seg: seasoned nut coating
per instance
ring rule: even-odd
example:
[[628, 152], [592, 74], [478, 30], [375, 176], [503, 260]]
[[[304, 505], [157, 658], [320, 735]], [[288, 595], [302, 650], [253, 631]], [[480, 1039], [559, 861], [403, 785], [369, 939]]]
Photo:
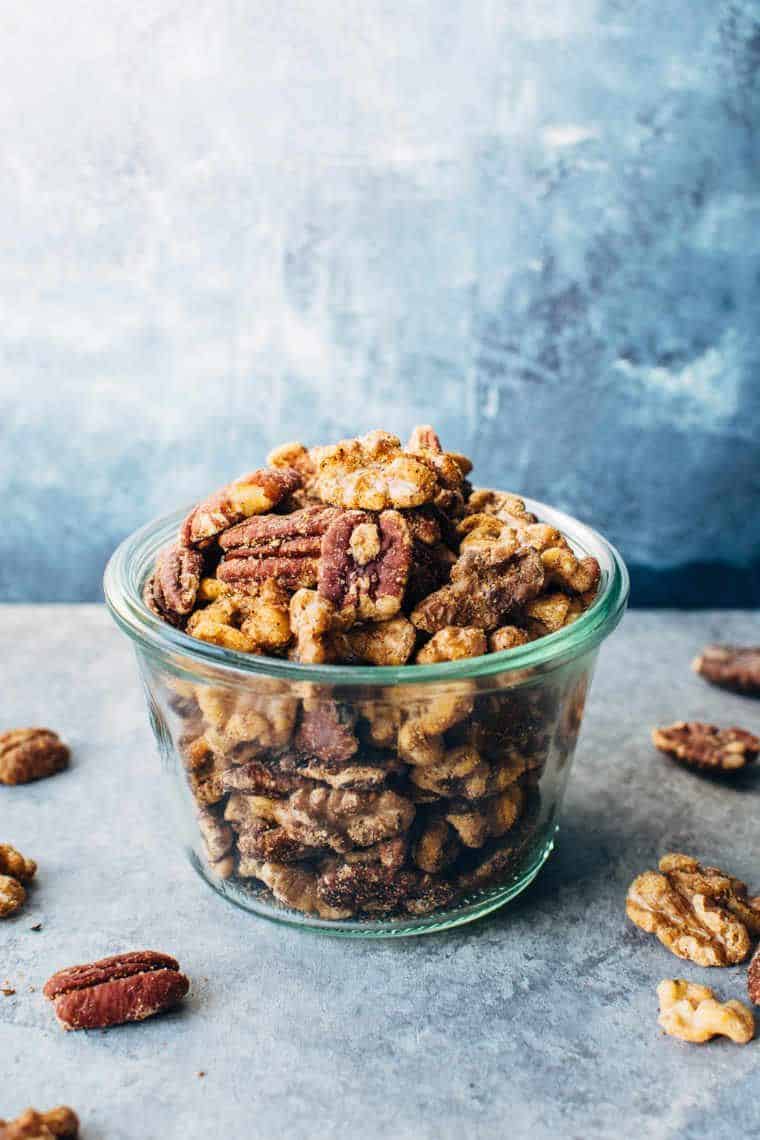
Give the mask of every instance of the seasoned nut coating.
[[[748, 991], [750, 999], [755, 1005], [760, 1005], [760, 945], [755, 951], [749, 965], [748, 972]], [[758, 909], [760, 909], [760, 900], [757, 900], [758, 904]]]
[[483, 655], [487, 649], [486, 637], [483, 630], [473, 627], [446, 626], [433, 635], [429, 642], [418, 652], [416, 659], [417, 664], [427, 664], [458, 660]]
[[26, 891], [20, 882], [14, 877], [8, 875], [0, 874], [0, 918], [10, 917], [22, 907], [26, 898]]
[[707, 680], [717, 685], [750, 695], [760, 695], [760, 647], [742, 647], [727, 645], [709, 645], [704, 648], [701, 655], [694, 660], [692, 668]]
[[694, 768], [715, 772], [728, 772], [743, 768], [754, 760], [760, 751], [760, 738], [744, 730], [735, 727], [722, 730], [713, 725], [697, 722], [677, 722], [671, 726], [652, 730], [652, 739], [655, 747]]
[[37, 867], [36, 862], [23, 856], [19, 851], [9, 844], [0, 844], [0, 874], [9, 875], [24, 883], [28, 882], [34, 877]]
[[60, 1106], [41, 1114], [32, 1108], [26, 1109], [15, 1121], [5, 1121], [0, 1118], [0, 1140], [77, 1140], [79, 1133], [79, 1120], [74, 1111], [66, 1106]]
[[382, 512], [376, 519], [366, 513], [357, 511], [346, 512], [333, 521], [323, 537], [319, 570], [319, 594], [350, 620], [383, 621], [396, 615], [401, 607], [411, 563], [412, 546], [409, 530], [400, 512], [388, 510]]
[[344, 632], [336, 631], [331, 639], [337, 659], [343, 663], [359, 663], [380, 666], [397, 666], [406, 664], [414, 650], [417, 638], [417, 630], [405, 617], [400, 616], [383, 622], [373, 622], [362, 625], [356, 625]]
[[323, 536], [332, 522], [342, 514], [336, 508], [314, 505], [282, 515], [269, 514], [252, 518], [228, 530], [220, 536], [219, 542], [225, 557], [217, 570], [217, 577], [243, 592], [256, 587], [256, 583], [268, 579], [274, 579], [291, 589], [315, 586], [318, 579], [320, 554]]
[[739, 1045], [748, 1043], [754, 1036], [754, 1018], [752, 1012], [741, 1002], [734, 1000], [721, 1003], [715, 999], [714, 991], [708, 987], [680, 979], [664, 979], [657, 987], [660, 1009], [658, 1022], [668, 1035], [693, 1043], [703, 1043], [718, 1035], [726, 1036]]
[[203, 557], [197, 550], [175, 543], [164, 548], [157, 557], [155, 571], [146, 600], [150, 608], [174, 623], [179, 623], [192, 612], [196, 602], [203, 569]]
[[751, 943], [748, 928], [760, 931], [760, 909], [756, 909], [748, 899], [745, 885], [715, 868], [703, 867], [687, 855], [669, 854], [660, 859], [660, 873], [646, 872], [636, 878], [629, 888], [626, 903], [627, 916], [640, 928], [655, 935], [673, 954], [705, 966], [722, 966], [741, 962], [748, 956]]
[[432, 634], [448, 626], [473, 626], [487, 632], [498, 627], [509, 613], [533, 599], [543, 586], [543, 569], [539, 555], [532, 548], [522, 548], [515, 552], [509, 547], [492, 547], [487, 549], [475, 548], [464, 551], [452, 569], [451, 582], [422, 601], [412, 613], [411, 620], [419, 629]]
[[411, 508], [433, 500], [439, 488], [435, 470], [429, 461], [402, 451], [399, 438], [383, 431], [373, 431], [361, 438], [342, 441], [335, 445], [314, 449], [317, 462], [316, 491], [323, 502], [348, 509], [380, 511], [390, 507]]
[[140, 951], [112, 956], [90, 964], [67, 968], [52, 976], [44, 986], [43, 995], [53, 1002], [56, 1016], [64, 1029], [105, 1028], [131, 1021], [142, 1020], [167, 1010], [184, 997], [190, 987], [187, 977], [180, 972], [177, 960], [167, 955], [152, 951]]
[[264, 514], [270, 511], [283, 499], [301, 486], [301, 475], [293, 468], [280, 467], [254, 471], [232, 482], [195, 507], [185, 521], [180, 532], [180, 540], [184, 546], [205, 546], [224, 530], [250, 516]]
[[60, 771], [67, 766], [70, 754], [68, 747], [62, 743], [57, 734], [48, 729], [38, 728], [12, 730], [0, 734], [0, 783], [10, 785], [20, 784], [47, 777]]

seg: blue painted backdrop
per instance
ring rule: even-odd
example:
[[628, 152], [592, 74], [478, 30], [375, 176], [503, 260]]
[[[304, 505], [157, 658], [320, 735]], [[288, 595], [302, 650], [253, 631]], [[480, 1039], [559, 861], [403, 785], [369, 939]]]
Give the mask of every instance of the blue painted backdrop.
[[760, 600], [760, 77], [760, 10], [754, 0], [327, 0], [110, 1], [107, 6], [42, 0], [0, 12], [3, 94], [0, 104], [1, 483], [0, 596], [5, 600], [96, 599], [104, 560], [119, 539], [144, 519], [190, 500], [256, 462], [269, 445], [286, 437], [318, 442], [379, 425], [405, 432], [417, 420], [435, 420], [449, 445], [474, 455], [481, 480], [546, 498], [596, 525], [618, 544], [634, 568], [636, 602], [687, 604]]

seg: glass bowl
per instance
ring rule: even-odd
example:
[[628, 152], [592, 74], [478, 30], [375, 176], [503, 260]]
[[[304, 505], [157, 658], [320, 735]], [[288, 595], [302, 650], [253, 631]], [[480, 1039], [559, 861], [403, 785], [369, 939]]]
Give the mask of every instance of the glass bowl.
[[143, 604], [142, 591], [160, 548], [172, 540], [186, 511], [155, 520], [126, 539], [111, 557], [104, 578], [105, 598], [115, 621], [134, 643], [178, 836], [198, 874], [223, 897], [258, 916], [342, 936], [400, 936], [451, 928], [499, 908], [527, 887], [552, 851], [557, 822], [599, 645], [621, 621], [630, 587], [625, 566], [617, 551], [592, 529], [541, 503], [527, 500], [528, 509], [563, 532], [578, 556], [594, 555], [601, 567], [598, 597], [576, 621], [555, 633], [516, 648], [460, 661], [398, 667], [311, 665], [235, 652], [195, 639], [161, 621]]

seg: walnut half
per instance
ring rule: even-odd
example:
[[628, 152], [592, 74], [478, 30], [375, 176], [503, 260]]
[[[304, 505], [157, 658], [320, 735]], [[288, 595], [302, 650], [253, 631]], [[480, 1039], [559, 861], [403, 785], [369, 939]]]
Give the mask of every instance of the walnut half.
[[734, 999], [721, 1004], [715, 998], [714, 991], [708, 987], [679, 979], [664, 979], [657, 988], [660, 1007], [658, 1022], [667, 1034], [688, 1042], [703, 1043], [718, 1035], [726, 1036], [738, 1044], [746, 1044], [754, 1037], [754, 1015], [746, 1005]]

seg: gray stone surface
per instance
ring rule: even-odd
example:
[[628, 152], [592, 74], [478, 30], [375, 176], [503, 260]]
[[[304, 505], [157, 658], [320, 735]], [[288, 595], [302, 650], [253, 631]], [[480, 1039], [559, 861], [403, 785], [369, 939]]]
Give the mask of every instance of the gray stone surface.
[[[364, 0], [191, 0], [79, 0], [18, 3], [1, 4], [0, 303], [0, 483], [5, 489], [0, 548], [0, 598], [5, 601], [96, 601], [106, 556], [124, 534], [256, 464], [269, 445], [301, 434], [314, 444], [382, 425], [401, 432], [434, 413], [451, 445], [474, 456], [481, 477], [576, 513], [619, 544], [629, 564], [661, 571], [678, 606], [680, 583], [665, 573], [679, 564], [715, 561], [746, 569], [760, 564], [758, 265], [760, 258], [760, 10], [755, 0]], [[646, 604], [644, 577], [635, 604]]]
[[[129, 646], [97, 607], [6, 607], [0, 611], [3, 654], [2, 725], [46, 724], [60, 730], [74, 747], [72, 769], [44, 783], [0, 791], [0, 839], [13, 842], [40, 862], [39, 881], [23, 914], [0, 925], [0, 976], [18, 991], [0, 999], [0, 1115], [64, 1101], [80, 1110], [84, 1140], [191, 1140], [208, 1136], [446, 1140], [646, 1137], [650, 1140], [721, 1140], [758, 1132], [758, 1041], [743, 1049], [726, 1042], [690, 1047], [662, 1036], [656, 1026], [656, 984], [667, 975], [714, 984], [722, 998], [745, 996], [745, 969], [707, 971], [680, 960], [626, 922], [622, 904], [629, 880], [667, 849], [683, 849], [720, 863], [760, 888], [757, 829], [760, 771], [728, 787], [706, 781], [663, 760], [648, 743], [651, 724], [696, 716], [760, 731], [760, 704], [710, 688], [689, 672], [689, 659], [708, 638], [760, 639], [758, 615], [635, 612], [603, 649], [568, 794], [558, 848], [532, 889], [498, 914], [455, 932], [396, 942], [340, 942], [268, 924], [221, 901], [193, 875], [165, 823], [156, 755]], [[146, 947], [175, 952], [192, 979], [192, 994], [180, 1011], [140, 1026], [64, 1035], [39, 990], [55, 969], [124, 949]]]

